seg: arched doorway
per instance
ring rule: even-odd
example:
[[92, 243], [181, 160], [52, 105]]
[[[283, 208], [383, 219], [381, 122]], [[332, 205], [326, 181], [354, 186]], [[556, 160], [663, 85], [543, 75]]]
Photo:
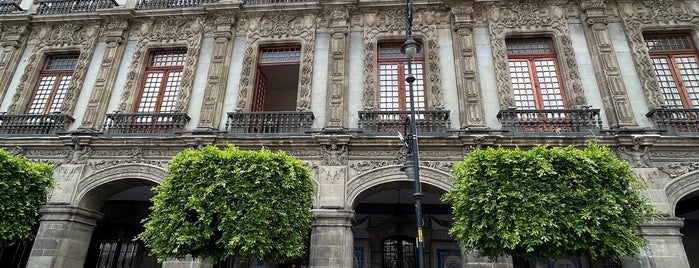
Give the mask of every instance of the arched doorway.
[[[412, 196], [414, 192], [413, 182], [404, 178], [386, 182], [366, 188], [354, 199], [356, 218], [354, 229], [354, 268], [372, 267], [389, 268], [412, 268], [417, 267], [416, 237], [416, 219], [414, 203]], [[445, 193], [445, 189], [423, 182], [423, 230], [425, 246], [424, 267], [461, 267], [461, 251], [455, 240], [449, 236], [448, 231], [452, 221], [451, 207], [441, 202], [440, 197]]]
[[141, 241], [135, 241], [136, 236], [144, 230], [141, 221], [149, 215], [152, 204], [150, 200], [153, 196], [152, 186], [137, 186], [116, 193], [108, 198], [101, 207], [100, 211], [104, 215], [97, 223], [91, 239], [84, 267], [115, 268], [151, 268], [160, 267], [155, 258], [149, 255], [149, 251]]
[[684, 218], [684, 225], [680, 229], [680, 233], [682, 233], [682, 240], [689, 263], [691, 267], [699, 267], [699, 191], [690, 194], [680, 199], [675, 208], [675, 215], [680, 218]]

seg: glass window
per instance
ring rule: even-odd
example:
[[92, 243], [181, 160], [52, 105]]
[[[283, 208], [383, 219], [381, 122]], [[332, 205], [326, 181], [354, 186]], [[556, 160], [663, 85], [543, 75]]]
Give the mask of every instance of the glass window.
[[79, 54], [68, 54], [66, 55], [56, 55], [48, 56], [43, 68], [40, 73], [38, 81], [29, 105], [27, 109], [27, 114], [45, 114], [59, 112], [72, 79], [74, 70], [77, 64]]
[[515, 106], [522, 109], [562, 109], [566, 108], [566, 104], [556, 55], [554, 52], [552, 41], [547, 38], [525, 38], [520, 39], [508, 39], [506, 42], [506, 48], [508, 59], [509, 70], [513, 89]]
[[650, 57], [665, 104], [671, 108], [696, 108], [699, 104], [699, 69], [697, 53], [691, 38], [689, 34], [670, 34], [668, 35], [644, 35], [644, 39], [649, 51]]

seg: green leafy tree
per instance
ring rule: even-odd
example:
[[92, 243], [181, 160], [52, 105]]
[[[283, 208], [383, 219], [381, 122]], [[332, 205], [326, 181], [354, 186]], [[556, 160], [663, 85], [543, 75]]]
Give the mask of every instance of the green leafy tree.
[[163, 183], [155, 188], [153, 211], [144, 221], [145, 231], [139, 236], [159, 260], [170, 258], [182, 258], [188, 255], [195, 257], [221, 259], [234, 255], [246, 259], [258, 259], [274, 262], [283, 262], [295, 259], [303, 254], [305, 241], [310, 230], [312, 201], [315, 189], [309, 169], [301, 164], [299, 160], [282, 152], [273, 153], [264, 149], [258, 152], [242, 150], [230, 145], [222, 150], [212, 145], [198, 150], [188, 149], [176, 155], [169, 169], [169, 175]]
[[644, 240], [636, 234], [637, 227], [655, 215], [654, 209], [640, 192], [645, 186], [633, 175], [629, 164], [619, 159], [607, 148], [591, 143], [583, 150], [570, 147], [559, 148], [536, 147], [529, 151], [500, 149], [476, 150], [455, 166], [453, 176], [454, 186], [442, 199], [452, 204], [455, 221], [449, 233], [467, 248], [477, 249], [479, 254], [493, 259], [504, 254], [536, 259], [553, 259], [558, 257], [582, 255], [595, 259], [613, 259], [623, 255], [634, 256], [644, 244]]
[[37, 218], [39, 209], [47, 202], [48, 195], [54, 184], [52, 166], [48, 164], [28, 161], [25, 157], [13, 157], [0, 148], [0, 247], [12, 245], [16, 242], [27, 239], [31, 233], [31, 228]]

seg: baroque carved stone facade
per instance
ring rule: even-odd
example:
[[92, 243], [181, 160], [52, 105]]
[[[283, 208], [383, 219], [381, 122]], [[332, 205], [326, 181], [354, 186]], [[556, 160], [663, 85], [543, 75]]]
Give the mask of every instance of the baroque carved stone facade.
[[[42, 14], [41, 2], [17, 1], [24, 10], [0, 15], [0, 128], [0, 146], [12, 154], [55, 165], [56, 185], [44, 210], [26, 267], [80, 267], [93, 265], [100, 241], [132, 241], [115, 235], [120, 231], [108, 226], [118, 210], [109, 206], [123, 201], [147, 211], [152, 187], [164, 181], [172, 157], [184, 149], [233, 144], [243, 149], [282, 150], [300, 159], [311, 171], [316, 188], [309, 256], [298, 262], [313, 268], [383, 267], [382, 242], [415, 236], [412, 206], [413, 182], [402, 171], [408, 152], [397, 132], [404, 134], [403, 117], [391, 117], [380, 109], [378, 46], [383, 42], [401, 42], [405, 39], [404, 3], [395, 1], [315, 2], [260, 3], [222, 0], [211, 3], [152, 9], [130, 0], [116, 7], [76, 13]], [[426, 206], [427, 267], [477, 267], [489, 261], [459, 247], [446, 231], [454, 218], [439, 197], [451, 188], [453, 167], [473, 150], [498, 147], [527, 149], [537, 145], [584, 147], [591, 140], [607, 146], [630, 164], [635, 175], [645, 183], [647, 196], [662, 218], [639, 227], [639, 234], [648, 240], [648, 249], [638, 258], [621, 258], [618, 267], [687, 267], [699, 263], [690, 253], [699, 234], [691, 200], [699, 193], [699, 132], [693, 120], [682, 121], [684, 128], [666, 129], [649, 112], [665, 105], [643, 34], [672, 33], [686, 35], [699, 44], [699, 0], [514, 0], [470, 1], [415, 1], [412, 33], [423, 46], [426, 110], [441, 111], [443, 115], [419, 114], [420, 172]], [[514, 124], [497, 115], [515, 104], [506, 42], [507, 38], [549, 38], [553, 45], [567, 108], [561, 116], [513, 116]], [[132, 113], [140, 99], [150, 52], [187, 49], [175, 110], [194, 118], [170, 129], [169, 120], [153, 120], [116, 134], [105, 126], [107, 112]], [[261, 47], [300, 46], [294, 111], [252, 111]], [[59, 113], [78, 120], [52, 132], [53, 119], [38, 119], [38, 125], [24, 118], [47, 57], [67, 53], [80, 54]], [[212, 260], [167, 260], [161, 267], [211, 267]], [[531, 260], [530, 267], [572, 263], [572, 267], [589, 267], [582, 256], [576, 262], [564, 259], [547, 263]], [[493, 264], [510, 267], [514, 258], [502, 257]], [[352, 113], [377, 113], [375, 121], [365, 119]], [[545, 122], [568, 124], [554, 132]], [[604, 114], [575, 116], [596, 109]], [[697, 107], [686, 107], [692, 116], [699, 114]], [[133, 221], [130, 226], [137, 231], [141, 222]], [[591, 120], [600, 126], [586, 129]], [[517, 124], [525, 125], [519, 129], [507, 128]], [[256, 267], [252, 262], [238, 266]], [[230, 111], [241, 117], [225, 116]], [[132, 118], [124, 121], [143, 123]]]

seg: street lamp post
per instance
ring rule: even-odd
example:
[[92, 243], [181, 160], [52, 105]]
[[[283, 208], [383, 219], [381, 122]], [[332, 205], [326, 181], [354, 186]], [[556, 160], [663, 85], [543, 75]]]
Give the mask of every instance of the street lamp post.
[[407, 74], [405, 80], [408, 84], [410, 108], [409, 131], [406, 135], [406, 143], [408, 151], [405, 164], [401, 170], [405, 172], [408, 178], [414, 180], [414, 192], [413, 197], [415, 205], [417, 234], [417, 254], [418, 268], [424, 268], [424, 250], [422, 208], [422, 200], [423, 196], [421, 186], [419, 171], [419, 152], [417, 135], [415, 103], [414, 97], [413, 84], [416, 80], [412, 73], [412, 60], [417, 53], [421, 50], [420, 44], [416, 42], [412, 36], [412, 14], [413, 0], [407, 0], [407, 5], [405, 15], [406, 40], [401, 47], [401, 52], [407, 57]]

